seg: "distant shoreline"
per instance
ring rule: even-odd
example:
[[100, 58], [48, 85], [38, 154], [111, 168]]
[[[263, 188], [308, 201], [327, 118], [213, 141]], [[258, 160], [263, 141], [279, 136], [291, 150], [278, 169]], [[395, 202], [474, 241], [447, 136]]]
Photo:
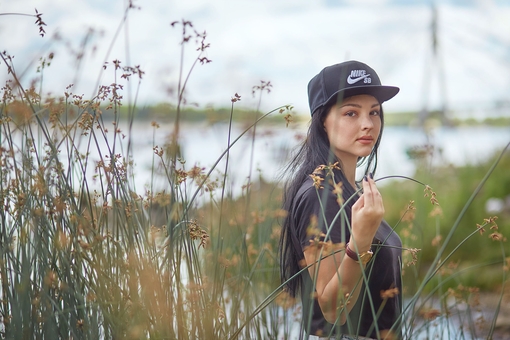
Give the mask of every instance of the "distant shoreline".
[[[248, 123], [252, 123], [258, 118], [267, 113], [243, 108], [210, 108], [193, 108], [187, 107], [180, 110], [179, 121], [189, 123], [206, 121], [211, 123], [228, 122], [232, 118], [233, 122]], [[419, 123], [419, 112], [405, 111], [407, 112], [389, 112], [385, 113], [385, 126], [418, 127], [422, 125], [425, 127], [437, 127], [445, 124], [440, 120], [440, 111], [432, 111], [423, 124]], [[152, 120], [163, 123], [174, 122], [177, 118], [177, 111], [174, 105], [167, 104], [158, 104], [158, 105], [135, 108], [135, 113], [131, 116], [136, 120]], [[497, 127], [510, 126], [510, 108], [507, 116], [494, 116], [481, 119], [473, 118], [460, 118], [454, 117], [449, 119], [448, 125], [453, 127], [464, 126], [493, 126]], [[287, 121], [284, 118], [288, 111], [281, 113], [276, 111], [260, 121], [259, 124], [277, 123], [282, 122], [286, 125]], [[302, 123], [306, 124], [309, 120], [309, 116], [304, 114], [290, 111], [291, 115], [291, 123]], [[118, 111], [122, 119], [130, 117], [129, 111], [134, 109], [122, 105]], [[105, 117], [114, 117], [113, 110], [105, 110], [101, 113]]]

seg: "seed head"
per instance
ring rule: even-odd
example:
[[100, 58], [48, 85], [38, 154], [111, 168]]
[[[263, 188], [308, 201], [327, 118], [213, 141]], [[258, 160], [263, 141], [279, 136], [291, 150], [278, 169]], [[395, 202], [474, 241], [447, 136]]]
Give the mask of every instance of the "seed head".
[[235, 93], [234, 97], [232, 97], [231, 101], [232, 103], [236, 103], [236, 102], [241, 100], [241, 96], [237, 93]]
[[200, 240], [199, 249], [202, 245], [205, 248], [208, 243], [209, 239], [209, 236], [205, 230], [201, 228], [195, 220], [193, 220], [188, 223], [188, 231], [191, 239], [194, 240]]
[[408, 262], [407, 261], [407, 266], [415, 265], [417, 263], [418, 259], [418, 255], [417, 255], [420, 250], [421, 252], [421, 249], [413, 248], [410, 248], [406, 249], [411, 256], [412, 260]]
[[506, 239], [501, 233], [496, 232], [492, 233], [489, 237], [494, 241], [502, 241], [500, 240], [506, 241]]
[[436, 192], [434, 192], [430, 186], [426, 185], [424, 191], [424, 197], [430, 197], [430, 201], [432, 205], [439, 205], [439, 203], [436, 197]]
[[442, 236], [440, 235], [438, 235], [434, 237], [431, 243], [432, 246], [435, 247], [439, 246], [440, 243], [442, 239]]
[[428, 310], [424, 310], [420, 312], [421, 316], [425, 319], [429, 321], [431, 321], [435, 319], [442, 314], [441, 313], [439, 310], [435, 309], [430, 309]]
[[398, 287], [394, 287], [387, 290], [382, 290], [380, 293], [381, 298], [385, 300], [388, 299], [393, 298], [399, 294], [399, 291]]

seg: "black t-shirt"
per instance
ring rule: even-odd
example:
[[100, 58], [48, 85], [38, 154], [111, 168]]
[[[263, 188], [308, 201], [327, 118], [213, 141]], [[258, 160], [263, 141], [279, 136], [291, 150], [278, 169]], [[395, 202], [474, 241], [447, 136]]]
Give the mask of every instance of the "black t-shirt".
[[[379, 331], [392, 328], [393, 333], [400, 336], [400, 326], [395, 326], [401, 312], [401, 250], [402, 246], [400, 238], [384, 220], [376, 232], [372, 248], [374, 256], [367, 266], [365, 273], [368, 279], [368, 290], [364, 283], [361, 292], [344, 325], [333, 325], [325, 320], [316, 298], [312, 298], [313, 282], [307, 270], [302, 273], [301, 295], [303, 307], [303, 328], [307, 333], [322, 336], [328, 336], [338, 334], [349, 334], [377, 338], [374, 323], [376, 318]], [[317, 190], [313, 184], [312, 178], [308, 178], [302, 185], [293, 201], [293, 205], [290, 214], [291, 222], [294, 227], [295, 235], [300, 243], [300, 249], [296, 249], [299, 254], [303, 254], [304, 249], [310, 244], [310, 240], [313, 236], [307, 230], [311, 224], [311, 217], [315, 215], [317, 226], [324, 234], [328, 234], [328, 226], [332, 225], [327, 239], [335, 243], [348, 242], [350, 235], [349, 226], [345, 221], [345, 217], [337, 216], [340, 209], [336, 194], [333, 193], [333, 188], [324, 181], [323, 185], [325, 188]], [[383, 300], [380, 293], [396, 287], [400, 292], [394, 297], [387, 299], [381, 311], [380, 310]], [[345, 215], [351, 221], [351, 209], [358, 196], [345, 204]], [[344, 187], [344, 203], [353, 191], [352, 186]], [[377, 319], [372, 311], [371, 302], [375, 313], [380, 313]]]

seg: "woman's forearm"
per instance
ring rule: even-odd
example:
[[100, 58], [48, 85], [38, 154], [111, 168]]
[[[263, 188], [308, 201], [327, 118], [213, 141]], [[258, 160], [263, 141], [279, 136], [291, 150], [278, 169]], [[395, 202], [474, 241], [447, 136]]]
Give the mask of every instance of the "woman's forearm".
[[[359, 296], [362, 284], [362, 272], [365, 266], [347, 256], [344, 251], [339, 267], [328, 283], [320, 293], [318, 291], [318, 302], [325, 317], [328, 322], [333, 323], [339, 318], [339, 323], [344, 324], [348, 314], [356, 303]], [[364, 249], [359, 251], [366, 251]]]

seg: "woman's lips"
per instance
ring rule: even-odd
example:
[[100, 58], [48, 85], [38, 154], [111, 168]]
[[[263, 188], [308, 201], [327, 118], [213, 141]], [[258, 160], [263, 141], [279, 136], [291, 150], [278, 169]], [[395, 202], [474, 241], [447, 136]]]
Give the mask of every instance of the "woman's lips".
[[373, 143], [373, 138], [371, 137], [362, 137], [356, 140], [362, 144], [369, 144]]

